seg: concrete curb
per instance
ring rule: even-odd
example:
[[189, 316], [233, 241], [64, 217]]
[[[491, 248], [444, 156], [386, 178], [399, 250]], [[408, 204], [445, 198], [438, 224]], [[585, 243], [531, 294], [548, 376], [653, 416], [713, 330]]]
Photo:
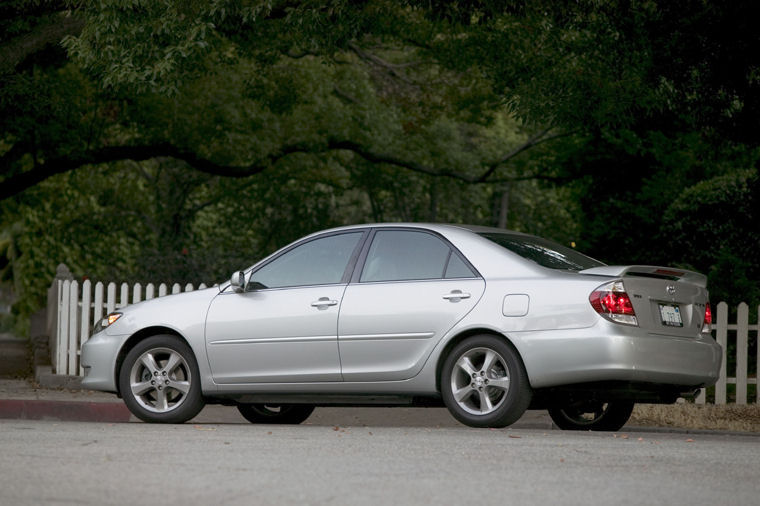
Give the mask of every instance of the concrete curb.
[[21, 380], [3, 380], [0, 397], [0, 419], [73, 421], [90, 422], [108, 422], [117, 423], [130, 421], [131, 414], [124, 403], [114, 397], [110, 399], [101, 398], [81, 399], [81, 377], [53, 374], [51, 365], [36, 365], [34, 379], [37, 385], [33, 385]]
[[35, 381], [41, 386], [45, 388], [51, 388], [55, 389], [62, 388], [74, 390], [79, 390], [81, 387], [82, 378], [78, 376], [62, 375], [52, 373], [52, 366], [37, 366], [35, 369]]
[[131, 414], [124, 403], [80, 401], [6, 399], [8, 400], [0, 400], [0, 418], [28, 420], [46, 420], [120, 423], [129, 421]]

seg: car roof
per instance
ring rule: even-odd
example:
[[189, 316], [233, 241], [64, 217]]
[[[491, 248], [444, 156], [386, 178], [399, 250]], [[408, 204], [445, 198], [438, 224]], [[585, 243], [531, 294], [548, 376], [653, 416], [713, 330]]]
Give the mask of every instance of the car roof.
[[373, 228], [419, 228], [442, 232], [454, 230], [464, 230], [478, 234], [483, 233], [498, 233], [529, 237], [533, 235], [502, 228], [464, 224], [442, 223], [414, 222], [384, 222], [382, 223], [368, 223], [343, 226], [317, 232], [315, 234], [356, 229]]

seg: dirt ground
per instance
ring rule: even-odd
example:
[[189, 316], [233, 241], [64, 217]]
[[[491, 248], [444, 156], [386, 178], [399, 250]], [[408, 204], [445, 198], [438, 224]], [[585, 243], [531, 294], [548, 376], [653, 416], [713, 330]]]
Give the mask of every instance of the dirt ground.
[[671, 405], [636, 404], [629, 425], [672, 427], [692, 429], [720, 430], [750, 432], [760, 432], [760, 405], [753, 404], [749, 405], [714, 405], [710, 404], [700, 405], [689, 403], [680, 403]]

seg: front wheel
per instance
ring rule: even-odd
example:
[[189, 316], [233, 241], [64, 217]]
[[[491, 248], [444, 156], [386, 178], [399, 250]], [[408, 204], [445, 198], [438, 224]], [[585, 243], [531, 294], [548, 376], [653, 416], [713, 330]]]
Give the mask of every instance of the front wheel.
[[278, 424], [299, 424], [306, 420], [314, 410], [314, 406], [308, 405], [280, 405], [258, 404], [238, 404], [237, 408], [243, 417], [251, 423]]
[[171, 335], [156, 335], [148, 338], [138, 343], [126, 356], [119, 373], [119, 382], [120, 392], [129, 410], [137, 417], [146, 422], [163, 423], [183, 423], [195, 417], [204, 406], [200, 385], [200, 377], [196, 360], [190, 347], [181, 338]]
[[634, 406], [634, 402], [619, 401], [606, 403], [594, 401], [563, 406], [553, 406], [548, 409], [549, 414], [553, 421], [560, 429], [567, 430], [617, 431], [625, 425], [630, 417]]
[[532, 393], [524, 366], [516, 350], [502, 338], [491, 335], [481, 335], [468, 338], [454, 347], [444, 362], [441, 372], [441, 391], [444, 402], [453, 416], [463, 424], [474, 427], [488, 427], [501, 428], [512, 424], [522, 416], [530, 404]]

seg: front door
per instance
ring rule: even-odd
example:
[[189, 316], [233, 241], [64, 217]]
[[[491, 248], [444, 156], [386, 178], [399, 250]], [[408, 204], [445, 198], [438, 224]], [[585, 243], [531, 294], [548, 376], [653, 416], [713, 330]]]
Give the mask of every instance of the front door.
[[228, 290], [217, 296], [211, 303], [206, 320], [206, 340], [207, 352], [214, 381], [221, 384], [317, 382], [341, 381], [337, 336], [338, 315], [349, 275], [359, 249], [363, 231], [352, 231], [347, 233], [329, 234], [306, 240], [280, 253], [253, 270], [248, 277], [247, 290], [243, 293], [235, 293]]
[[261, 382], [340, 381], [340, 369], [336, 332], [339, 306], [346, 285], [327, 286], [253, 291], [242, 293], [223, 293], [215, 298], [209, 310], [206, 327], [208, 357], [215, 382], [223, 384]]

